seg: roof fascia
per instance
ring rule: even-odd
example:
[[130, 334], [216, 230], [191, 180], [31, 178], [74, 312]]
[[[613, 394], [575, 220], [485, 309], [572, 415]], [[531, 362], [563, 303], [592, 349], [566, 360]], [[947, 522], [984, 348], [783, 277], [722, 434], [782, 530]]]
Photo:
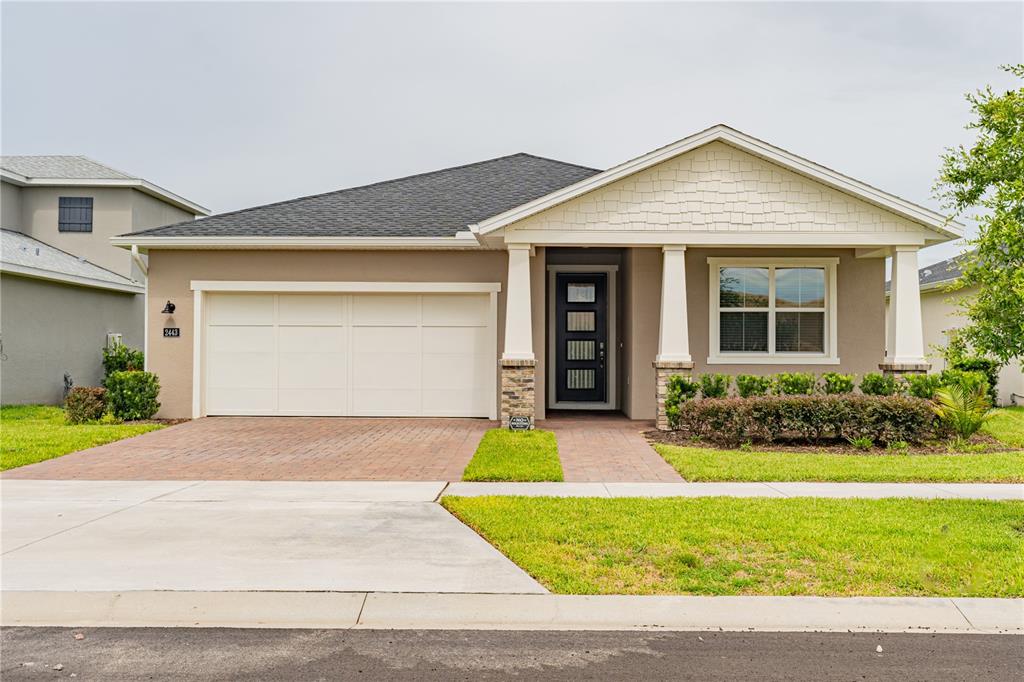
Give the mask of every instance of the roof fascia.
[[124, 284], [63, 273], [4, 262], [0, 270], [5, 274], [9, 274], [79, 286], [117, 291], [126, 293], [137, 294], [145, 293], [145, 287], [141, 285], [129, 284]]
[[76, 178], [29, 178], [5, 169], [0, 171], [0, 177], [12, 184], [29, 187], [35, 186], [42, 187], [100, 187], [133, 188], [194, 214], [204, 216], [210, 215], [209, 209], [188, 200], [143, 179], [125, 179], [103, 178], [90, 179]]
[[628, 176], [707, 144], [718, 141], [725, 143], [897, 214], [948, 237], [957, 238], [962, 236], [964, 226], [930, 210], [895, 196], [723, 125], [718, 125], [623, 163], [606, 171], [470, 226], [471, 230], [482, 235], [499, 229], [537, 213], [595, 190]]

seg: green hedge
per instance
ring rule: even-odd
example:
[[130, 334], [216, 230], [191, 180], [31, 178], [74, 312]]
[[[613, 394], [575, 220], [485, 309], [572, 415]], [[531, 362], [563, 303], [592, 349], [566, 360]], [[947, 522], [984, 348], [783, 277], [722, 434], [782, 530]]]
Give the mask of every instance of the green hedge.
[[935, 430], [935, 416], [928, 401], [912, 397], [896, 396], [830, 395], [801, 395], [693, 400], [680, 404], [676, 412], [675, 427], [694, 437], [723, 445], [734, 446], [747, 442], [799, 441], [814, 444], [863, 438], [882, 443], [904, 442], [917, 443], [932, 435]]
[[157, 399], [160, 388], [158, 379], [154, 373], [139, 371], [118, 371], [110, 374], [106, 379], [107, 399], [110, 410], [117, 418], [130, 421], [151, 418], [161, 406]]
[[106, 389], [99, 387], [84, 387], [80, 386], [71, 388], [65, 400], [65, 419], [70, 424], [79, 424], [97, 420], [102, 417], [106, 409]]

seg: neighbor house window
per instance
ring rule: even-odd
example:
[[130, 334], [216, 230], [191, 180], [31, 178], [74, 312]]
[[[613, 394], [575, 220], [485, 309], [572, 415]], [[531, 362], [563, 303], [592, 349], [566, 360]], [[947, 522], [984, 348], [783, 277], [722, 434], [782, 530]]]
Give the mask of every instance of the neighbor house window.
[[93, 216], [93, 197], [59, 197], [59, 204], [58, 228], [60, 232], [91, 232]]
[[806, 363], [837, 364], [835, 330], [835, 272], [838, 259], [808, 259], [710, 258], [711, 313], [710, 324], [710, 363]]

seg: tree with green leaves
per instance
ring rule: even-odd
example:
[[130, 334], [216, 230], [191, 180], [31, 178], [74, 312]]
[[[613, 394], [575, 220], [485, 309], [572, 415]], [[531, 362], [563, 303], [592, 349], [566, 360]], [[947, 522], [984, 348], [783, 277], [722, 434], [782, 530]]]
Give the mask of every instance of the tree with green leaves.
[[[1024, 361], [1024, 86], [998, 94], [988, 87], [966, 96], [977, 119], [966, 127], [977, 132], [977, 138], [969, 148], [963, 146], [947, 149], [935, 191], [956, 218], [973, 209], [979, 228], [978, 236], [968, 241], [972, 250], [961, 259], [962, 275], [954, 286], [957, 290], [977, 286], [977, 293], [966, 297], [961, 304], [969, 323], [960, 332], [976, 353], [993, 356], [1004, 364], [1013, 360]], [[1001, 67], [1018, 78], [1024, 79], [1024, 64]]]

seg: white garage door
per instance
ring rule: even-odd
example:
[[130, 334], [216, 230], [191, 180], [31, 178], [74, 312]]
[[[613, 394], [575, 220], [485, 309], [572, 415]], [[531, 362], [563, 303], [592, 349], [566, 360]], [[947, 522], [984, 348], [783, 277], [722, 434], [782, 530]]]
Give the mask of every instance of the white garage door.
[[276, 294], [210, 293], [205, 302], [205, 413], [213, 415], [457, 416], [489, 417], [495, 400], [496, 341], [489, 294]]

